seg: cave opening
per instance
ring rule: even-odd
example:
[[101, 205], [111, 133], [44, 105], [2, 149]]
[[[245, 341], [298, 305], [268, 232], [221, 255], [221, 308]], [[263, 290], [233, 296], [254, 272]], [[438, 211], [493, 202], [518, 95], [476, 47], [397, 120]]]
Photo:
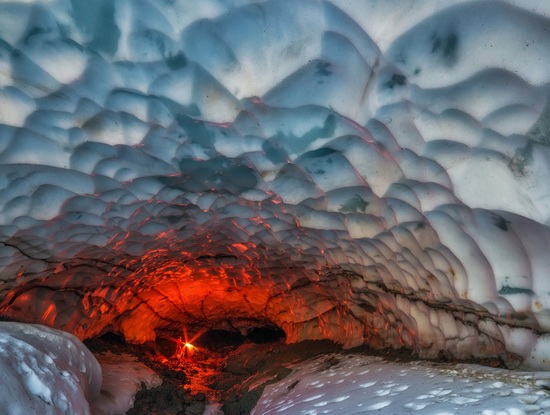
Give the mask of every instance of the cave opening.
[[234, 349], [246, 343], [262, 344], [273, 343], [285, 340], [286, 336], [283, 330], [276, 326], [253, 326], [249, 328], [240, 330], [213, 329], [206, 331], [198, 337], [196, 342], [197, 346], [206, 348], [212, 350]]
[[214, 328], [202, 329], [192, 336], [188, 336], [185, 330], [181, 336], [171, 331], [159, 331], [155, 340], [142, 343], [127, 342], [121, 334], [112, 331], [84, 340], [85, 344], [94, 351], [101, 352], [108, 350], [122, 352], [127, 349], [131, 353], [139, 355], [155, 355], [164, 359], [174, 359], [178, 353], [178, 349], [187, 344], [199, 350], [222, 357], [226, 357], [245, 343], [258, 345], [284, 343], [286, 338], [285, 332], [276, 325], [257, 324], [241, 328]]
[[255, 327], [248, 333], [247, 337], [253, 342], [259, 344], [270, 343], [280, 341], [286, 337], [284, 331], [277, 327]]
[[197, 339], [197, 346], [205, 347], [210, 350], [215, 349], [235, 348], [243, 344], [245, 340], [245, 338], [242, 334], [237, 331], [233, 331], [220, 329], [213, 329], [206, 332]]
[[[281, 378], [287, 375], [289, 370], [285, 367], [289, 362], [339, 350], [338, 346], [328, 341], [318, 341], [287, 344], [285, 332], [275, 324], [266, 321], [237, 320], [205, 323], [204, 327], [197, 326], [179, 331], [164, 329], [157, 330], [155, 340], [138, 343], [129, 341], [120, 333], [112, 331], [85, 340], [84, 344], [101, 360], [103, 356], [113, 356], [128, 355], [155, 371], [162, 379], [162, 385], [144, 388], [136, 394], [134, 406], [127, 415], [141, 415], [153, 413], [182, 413], [188, 411], [202, 414], [207, 410], [206, 406], [214, 402], [226, 413], [249, 413], [259, 397], [261, 390], [255, 383], [266, 378]], [[254, 391], [247, 391], [253, 385]]]

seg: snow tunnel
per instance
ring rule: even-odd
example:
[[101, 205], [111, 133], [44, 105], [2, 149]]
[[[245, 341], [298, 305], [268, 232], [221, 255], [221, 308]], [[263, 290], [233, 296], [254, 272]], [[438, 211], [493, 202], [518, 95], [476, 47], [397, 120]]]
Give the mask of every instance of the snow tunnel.
[[0, 316], [7, 320], [41, 324], [66, 331], [83, 340], [114, 332], [130, 343], [143, 343], [176, 333], [221, 330], [284, 339], [287, 343], [328, 339], [347, 348], [365, 345], [375, 348], [407, 348], [423, 358], [436, 358], [442, 351], [457, 359], [492, 356], [534, 369], [550, 369], [550, 62], [550, 8], [547, 3], [515, 0], [394, 2], [327, 0], [272, 0], [262, 1], [62, 0], [0, 2]]

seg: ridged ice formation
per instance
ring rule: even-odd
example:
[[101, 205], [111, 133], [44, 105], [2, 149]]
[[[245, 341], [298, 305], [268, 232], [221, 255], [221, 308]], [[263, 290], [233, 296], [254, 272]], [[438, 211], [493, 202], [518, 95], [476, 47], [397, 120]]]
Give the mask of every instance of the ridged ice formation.
[[276, 325], [284, 330], [288, 341], [329, 338], [349, 347], [362, 344], [410, 348], [427, 358], [444, 351], [458, 357], [497, 355], [547, 369], [550, 356], [550, 113], [550, 8], [546, 2], [510, 1], [443, 1], [407, 2], [291, 0], [246, 1], [54, 0], [41, 2], [0, 2], [0, 279], [0, 314], [6, 317], [51, 325], [85, 338], [109, 331], [121, 332], [130, 341], [151, 340], [159, 331], [218, 327], [245, 330], [255, 326]]

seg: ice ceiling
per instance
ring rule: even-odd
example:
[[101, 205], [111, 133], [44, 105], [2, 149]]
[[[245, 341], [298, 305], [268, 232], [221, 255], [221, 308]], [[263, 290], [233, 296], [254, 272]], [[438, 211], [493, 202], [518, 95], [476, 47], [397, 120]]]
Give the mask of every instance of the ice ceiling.
[[7, 318], [50, 325], [86, 338], [113, 331], [136, 343], [154, 339], [160, 332], [217, 328], [246, 331], [253, 327], [276, 326], [284, 330], [288, 341], [329, 338], [348, 347], [365, 344], [377, 347], [408, 347], [425, 358], [444, 353], [459, 357], [495, 355], [539, 368], [548, 368], [550, 355], [550, 175], [550, 4], [533, 1], [302, 1], [56, 0], [0, 2], [0, 314]]

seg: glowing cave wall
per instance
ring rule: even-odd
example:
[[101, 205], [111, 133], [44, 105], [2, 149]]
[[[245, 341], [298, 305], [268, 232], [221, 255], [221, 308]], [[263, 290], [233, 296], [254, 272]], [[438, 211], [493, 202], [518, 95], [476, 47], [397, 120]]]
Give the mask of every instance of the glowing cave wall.
[[284, 330], [288, 341], [329, 338], [346, 346], [407, 347], [428, 358], [444, 351], [458, 357], [494, 355], [540, 368], [548, 368], [550, 319], [550, 125], [550, 6], [542, 1], [269, 1], [47, 0], [0, 2], [0, 311], [5, 318], [48, 324], [86, 338], [112, 330], [132, 341], [152, 340], [159, 332], [219, 328], [246, 331], [252, 327], [276, 325]]

